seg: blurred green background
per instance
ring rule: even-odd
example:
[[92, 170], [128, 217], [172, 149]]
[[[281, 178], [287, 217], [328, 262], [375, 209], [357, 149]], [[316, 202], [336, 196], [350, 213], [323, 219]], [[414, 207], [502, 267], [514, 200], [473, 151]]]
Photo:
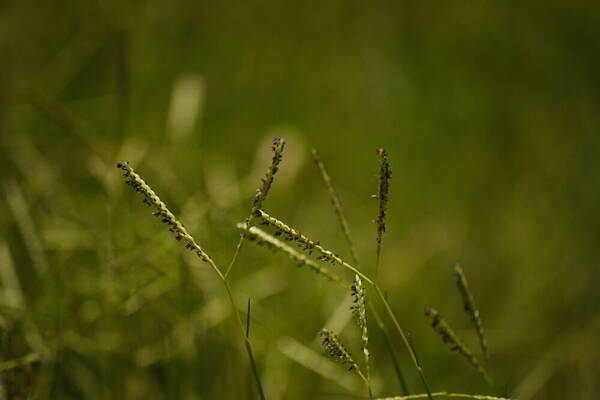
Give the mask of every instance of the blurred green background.
[[[44, 2], [5, 0], [0, 2], [0, 230], [0, 380], [0, 399], [256, 399], [251, 372], [222, 287], [212, 272], [180, 248], [134, 193], [124, 186], [114, 163], [126, 159], [142, 174], [222, 267], [230, 260], [238, 236], [234, 225], [247, 215], [255, 188], [269, 161], [270, 138], [282, 135], [288, 143], [281, 169], [265, 205], [268, 211], [347, 257], [348, 251], [309, 149], [318, 148], [340, 194], [358, 248], [361, 269], [371, 273], [374, 265], [376, 200], [378, 160], [374, 150], [383, 146], [389, 150], [393, 173], [387, 235], [384, 239], [381, 275], [394, 310], [413, 340], [434, 390], [505, 395], [522, 399], [596, 399], [599, 395], [600, 345], [598, 246], [600, 235], [600, 8], [595, 2], [430, 2], [146, 1]], [[316, 334], [324, 325], [338, 330], [355, 354], [360, 354], [358, 334], [349, 320], [347, 295], [318, 276], [296, 268], [287, 258], [246, 243], [232, 275], [239, 307], [252, 297], [251, 339], [268, 399], [364, 398], [365, 392], [351, 374], [325, 363]], [[458, 260], [463, 265], [480, 309], [492, 354], [489, 365], [497, 384], [490, 389], [464, 360], [441, 344], [422, 313], [426, 305], [436, 307], [475, 350], [478, 345], [455, 287], [450, 265]], [[371, 326], [375, 393], [382, 396], [402, 393], [379, 332]], [[423, 391], [400, 341], [395, 344], [411, 393]], [[42, 360], [15, 367], [9, 362], [25, 356]]]

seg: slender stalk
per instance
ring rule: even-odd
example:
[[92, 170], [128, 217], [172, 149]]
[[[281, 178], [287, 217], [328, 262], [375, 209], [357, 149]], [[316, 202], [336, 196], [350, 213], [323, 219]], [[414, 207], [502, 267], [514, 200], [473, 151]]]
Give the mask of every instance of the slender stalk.
[[335, 190], [331, 179], [316, 149], [312, 149], [311, 153], [315, 162], [321, 173], [322, 178], [328, 190], [331, 202], [339, 222], [341, 228], [349, 247], [352, 259], [355, 264], [358, 264], [358, 260], [354, 244], [347, 221], [345, 217], [341, 203]]
[[422, 368], [413, 349], [413, 348], [406, 335], [397, 320], [390, 306], [382, 292], [377, 284], [373, 284], [380, 299], [381, 300], [388, 315], [392, 321], [395, 327], [402, 339], [408, 351], [415, 368], [418, 372], [420, 376], [422, 382], [426, 390], [429, 399], [432, 400], [432, 394], [426, 379]]
[[391, 338], [384, 323], [376, 309], [370, 301], [368, 303], [369, 308], [375, 319], [375, 321], [380, 330], [383, 332], [386, 346], [391, 359], [393, 364], [394, 370], [398, 379], [404, 395], [406, 396], [410, 394], [403, 374], [401, 369], [400, 364], [395, 354], [395, 350], [393, 346]]
[[381, 398], [375, 400], [404, 400], [423, 399], [429, 397], [437, 397], [458, 398], [478, 400], [511, 400], [507, 398], [498, 397], [483, 395], [477, 395], [465, 394], [442, 392], [435, 392], [430, 395], [426, 394], [419, 394], [404, 396], [400, 396]]

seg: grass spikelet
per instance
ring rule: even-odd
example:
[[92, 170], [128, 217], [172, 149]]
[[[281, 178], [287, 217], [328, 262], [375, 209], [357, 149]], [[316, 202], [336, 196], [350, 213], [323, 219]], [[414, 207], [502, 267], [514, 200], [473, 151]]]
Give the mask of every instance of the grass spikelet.
[[274, 138], [272, 142], [272, 147], [273, 155], [271, 165], [269, 166], [265, 175], [261, 180], [261, 186], [256, 191], [252, 206], [252, 211], [248, 219], [248, 225], [251, 226], [250, 220], [256, 211], [257, 210], [262, 208], [262, 204], [265, 199], [266, 198], [274, 180], [275, 175], [279, 169], [279, 165], [282, 159], [282, 154], [285, 147], [285, 141], [280, 138]]
[[447, 344], [452, 350], [457, 352], [463, 356], [484, 378], [488, 384], [493, 385], [490, 377], [485, 369], [471, 351], [464, 343], [448, 324], [445, 320], [435, 309], [427, 308], [424, 314], [432, 319], [432, 323], [431, 325], [434, 331], [438, 333], [442, 339], [443, 343]]
[[369, 383], [369, 392], [370, 390], [370, 354], [368, 348], [368, 344], [369, 340], [366, 315], [365, 293], [366, 291], [359, 276], [355, 274], [351, 291], [353, 299], [353, 304], [351, 308], [353, 314], [358, 325], [361, 330], [361, 337], [362, 347], [365, 363], [366, 376]]
[[332, 272], [327, 268], [320, 266], [312, 260], [277, 238], [267, 233], [255, 226], [248, 229], [246, 224], [242, 223], [237, 224], [237, 228], [246, 233], [248, 239], [256, 243], [270, 248], [276, 251], [280, 251], [296, 262], [298, 267], [306, 266], [315, 272], [338, 284], [345, 289], [350, 289], [350, 286], [337, 275]]
[[309, 255], [315, 250], [321, 254], [316, 259], [334, 264], [336, 263], [348, 269], [359, 276], [370, 284], [374, 282], [351, 265], [342, 260], [338, 255], [329, 250], [328, 250], [321, 246], [319, 241], [314, 241], [307, 237], [301, 233], [283, 222], [261, 210], [257, 210], [256, 215], [261, 218], [263, 225], [271, 226], [276, 229], [275, 236], [284, 236], [285, 240], [294, 241], [304, 250], [307, 251]]
[[389, 164], [387, 149], [379, 148], [376, 153], [380, 156], [379, 190], [377, 194], [371, 197], [379, 199], [379, 212], [375, 222], [377, 225], [377, 249], [375, 275], [377, 273], [379, 265], [383, 233], [387, 230], [385, 225], [387, 213], [387, 207], [389, 200], [389, 180], [391, 179], [392, 173]]
[[484, 359], [488, 360], [488, 353], [487, 342], [480, 315], [480, 313], [474, 302], [474, 298], [470, 289], [463, 270], [459, 264], [454, 264], [454, 271], [456, 278], [457, 285], [461, 295], [465, 312], [468, 314], [475, 328]]
[[176, 240], [185, 244], [185, 248], [193, 251], [201, 260], [214, 266], [214, 263], [210, 257], [187, 231], [184, 226], [174, 215], [151, 188], [134, 170], [127, 162], [119, 162], [116, 167], [124, 171], [123, 176], [126, 180], [125, 183], [132, 187], [137, 192], [143, 196], [143, 202], [156, 210], [152, 214], [168, 226], [168, 230], [174, 234]]
[[332, 331], [328, 329], [323, 329], [319, 332], [322, 339], [322, 343], [325, 349], [333, 359], [345, 365], [349, 371], [355, 371], [365, 383], [369, 387], [369, 382], [358, 365], [352, 357], [350, 353], [342, 343], [337, 335]]
[[[262, 208], [262, 204], [269, 192], [274, 180], [275, 175], [279, 169], [279, 165], [282, 159], [282, 154], [285, 147], [285, 141], [281, 138], [273, 138], [271, 149], [273, 151], [273, 155], [271, 163], [267, 170], [264, 177], [261, 178], [261, 185], [256, 191], [252, 204], [252, 208], [250, 213], [246, 220], [246, 225], [250, 227], [253, 226], [253, 220], [258, 210]], [[244, 232], [243, 231], [238, 242], [233, 256], [225, 272], [224, 276], [227, 278], [232, 268], [236, 261], [245, 238]]]
[[330, 199], [345, 238], [350, 249], [352, 259], [355, 264], [358, 264], [358, 260], [348, 224], [344, 214], [342, 206], [336, 191], [335, 190], [331, 179], [316, 149], [312, 149], [311, 153], [315, 162], [321, 173], [322, 178], [328, 190]]

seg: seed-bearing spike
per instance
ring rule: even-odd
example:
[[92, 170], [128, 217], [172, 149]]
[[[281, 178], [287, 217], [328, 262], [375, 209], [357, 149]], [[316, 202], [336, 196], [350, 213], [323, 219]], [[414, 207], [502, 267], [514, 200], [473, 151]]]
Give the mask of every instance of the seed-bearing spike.
[[248, 229], [246, 223], [237, 223], [237, 228], [244, 232], [249, 240], [255, 241], [257, 244], [266, 246], [275, 250], [282, 252], [292, 259], [297, 262], [298, 266], [306, 266], [315, 272], [338, 284], [345, 289], [349, 289], [349, 285], [338, 276], [332, 272], [327, 268], [320, 266], [306, 256], [275, 237], [254, 226]]
[[486, 370], [472, 352], [448, 324], [442, 316], [433, 308], [427, 308], [425, 311], [425, 315], [431, 318], [432, 322], [431, 325], [433, 330], [439, 334], [444, 344], [448, 345], [452, 350], [457, 352], [463, 356], [484, 378], [488, 384], [492, 385], [492, 381]]
[[329, 261], [340, 265], [358, 275], [364, 280], [370, 284], [374, 282], [351, 265], [342, 260], [341, 258], [331, 251], [326, 249], [317, 242], [309, 238], [293, 228], [289, 226], [282, 221], [268, 214], [262, 210], [257, 210], [255, 215], [260, 218], [269, 226], [273, 227], [277, 232], [281, 232], [291, 236], [304, 250], [311, 254], [312, 250], [317, 250], [320, 254], [319, 259], [323, 261]]
[[475, 328], [483, 355], [486, 361], [488, 358], [488, 348], [484, 330], [479, 311], [475, 304], [474, 298], [470, 289], [462, 267], [458, 263], [454, 265], [454, 271], [458, 288], [462, 297], [464, 309], [469, 316]]
[[356, 273], [351, 288], [353, 300], [353, 304], [351, 308], [353, 314], [358, 325], [361, 330], [361, 339], [367, 377], [370, 381], [370, 354], [368, 348], [369, 337], [368, 332], [366, 314], [366, 301], [365, 297], [366, 291], [359, 276]]
[[391, 179], [392, 173], [390, 168], [387, 150], [381, 148], [376, 151], [380, 158], [379, 189], [377, 194], [371, 196], [379, 200], [379, 212], [377, 217], [374, 222], [377, 224], [377, 236], [376, 238], [377, 244], [376, 267], [375, 271], [376, 275], [379, 265], [382, 240], [383, 235], [386, 230], [386, 225], [387, 207], [389, 200], [389, 180]]
[[248, 225], [251, 226], [251, 220], [256, 211], [257, 210], [262, 208], [262, 204], [269, 192], [274, 180], [275, 175], [279, 169], [279, 165], [282, 159], [282, 154], [285, 148], [285, 141], [281, 138], [274, 138], [272, 142], [272, 147], [273, 155], [271, 163], [267, 170], [265, 176], [261, 178], [261, 187], [257, 188], [253, 203], [252, 212], [248, 219]]
[[[161, 222], [165, 223], [168, 227], [169, 231], [174, 233], [174, 236], [177, 241], [183, 241], [187, 249], [195, 250], [201, 260], [208, 262], [213, 266], [214, 262], [202, 248], [187, 231], [184, 226], [174, 215], [151, 188], [135, 171], [127, 162], [119, 162], [116, 167], [126, 172], [123, 174], [126, 179], [126, 183], [131, 186], [137, 192], [141, 193], [144, 197], [144, 202], [155, 208], [154, 216], [161, 218]], [[215, 265], [213, 268], [218, 269]]]

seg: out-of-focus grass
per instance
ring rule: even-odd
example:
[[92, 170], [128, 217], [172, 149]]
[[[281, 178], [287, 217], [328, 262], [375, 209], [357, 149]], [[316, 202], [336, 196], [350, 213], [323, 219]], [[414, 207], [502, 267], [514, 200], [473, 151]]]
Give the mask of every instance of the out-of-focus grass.
[[[597, 337], [600, 332], [597, 260], [600, 159], [600, 80], [600, 9], [590, 2], [471, 3], [386, 2], [375, 5], [343, 2], [313, 3], [152, 1], [143, 4], [6, 1], [0, 4], [0, 190], [4, 207], [0, 208], [0, 364], [35, 354], [41, 359], [0, 372], [5, 398], [64, 398], [251, 398], [256, 391], [222, 289], [209, 271], [182, 251], [121, 183], [113, 163], [126, 159], [136, 166], [221, 265], [230, 259], [238, 234], [234, 225], [243, 219], [267, 162], [269, 138], [283, 135], [289, 143], [286, 156], [268, 201], [270, 211], [349, 257], [345, 242], [308, 149], [318, 148], [345, 208], [363, 269], [374, 269], [376, 201], [368, 198], [378, 189], [376, 148], [387, 147], [394, 173], [379, 275], [385, 277], [393, 307], [413, 340], [434, 390], [487, 393], [485, 384], [440, 344], [422, 314], [424, 305], [435, 304], [473, 348], [477, 345], [455, 289], [450, 265], [459, 260], [466, 271], [489, 335], [490, 367], [498, 393], [525, 399], [596, 398], [600, 389], [594, 375], [600, 364]], [[232, 279], [241, 306], [253, 298], [252, 339], [268, 398], [328, 398], [357, 386], [351, 378], [339, 381], [337, 371], [321, 361], [315, 334], [330, 320], [344, 322], [343, 295], [327, 283], [260, 248], [244, 246]], [[372, 328], [373, 388], [381, 394], [401, 393], [382, 338]], [[405, 353], [398, 352], [410, 390], [420, 386]]]

